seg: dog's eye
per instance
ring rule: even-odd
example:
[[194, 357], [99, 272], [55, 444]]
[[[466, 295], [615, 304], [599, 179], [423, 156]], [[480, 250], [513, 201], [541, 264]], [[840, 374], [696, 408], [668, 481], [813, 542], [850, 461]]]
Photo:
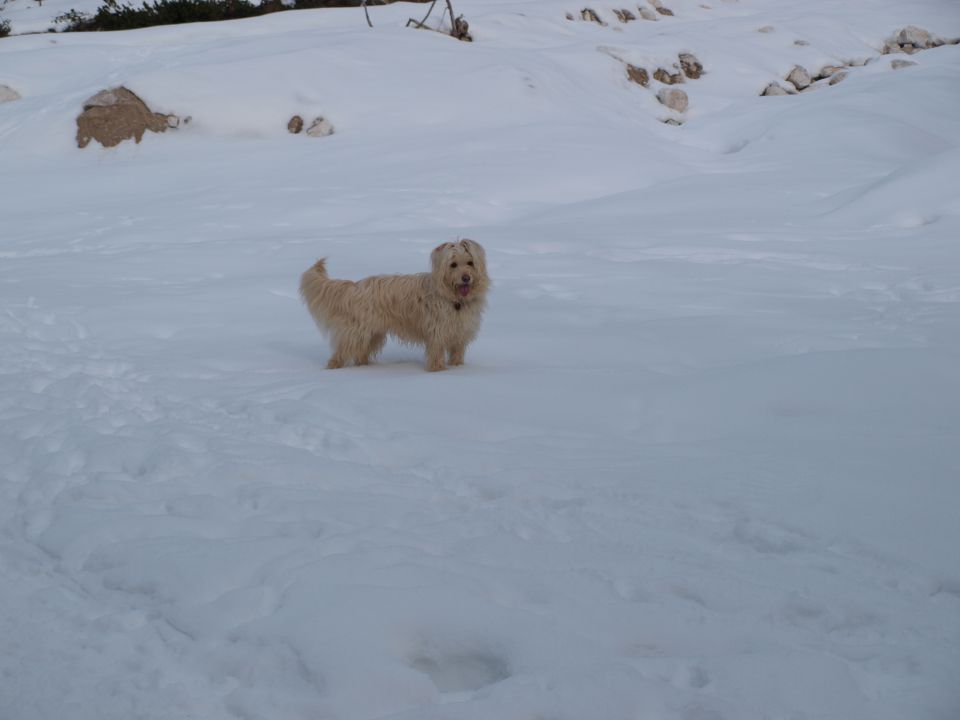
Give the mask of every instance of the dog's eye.
[[452, 262], [450, 266], [452, 268], [457, 268], [458, 265], [457, 262]]
[[467, 264], [472, 267], [474, 266], [474, 262], [469, 260]]

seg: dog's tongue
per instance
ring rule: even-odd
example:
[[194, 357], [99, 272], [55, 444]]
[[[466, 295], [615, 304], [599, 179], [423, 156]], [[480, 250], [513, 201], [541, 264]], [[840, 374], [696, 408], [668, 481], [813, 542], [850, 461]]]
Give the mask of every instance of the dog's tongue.
[[470, 290], [470, 285], [460, 285], [457, 289], [460, 296], [465, 298], [469, 294]]

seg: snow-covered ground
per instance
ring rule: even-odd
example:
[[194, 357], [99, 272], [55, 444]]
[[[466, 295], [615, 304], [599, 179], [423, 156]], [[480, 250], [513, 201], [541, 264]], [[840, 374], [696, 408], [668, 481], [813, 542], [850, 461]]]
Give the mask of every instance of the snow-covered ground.
[[[372, 31], [358, 9], [286, 12], [252, 20], [113, 33], [16, 36], [0, 40], [0, 81], [23, 97], [0, 105], [0, 720], [584, 720], [954, 720], [960, 713], [960, 45], [910, 55], [916, 65], [893, 71], [883, 40], [910, 23], [947, 38], [960, 37], [960, 10], [952, 0], [663, 0], [675, 15], [619, 24], [608, 2], [590, 4], [608, 25], [579, 20], [580, 5], [560, 0], [456, 0], [476, 39], [472, 45], [403, 26], [423, 5], [372, 7]], [[484, 327], [463, 368], [426, 374], [419, 350], [390, 343], [377, 366], [325, 371], [327, 348], [296, 295], [299, 274], [321, 255], [337, 277], [424, 270], [431, 247], [460, 235], [484, 243], [495, 284]], [[75, 118], [89, 95], [122, 83], [159, 110], [193, 118], [186, 127], [112, 149], [75, 147]], [[682, 126], [669, 126], [655, 90], [628, 82], [624, 64], [669, 68], [683, 50], [697, 55], [707, 74], [682, 86], [691, 101]], [[790, 97], [757, 97], [798, 63], [808, 68], [871, 59], [839, 84]], [[41, 29], [66, 6], [11, 0], [0, 11], [18, 33]], [[324, 139], [286, 133], [292, 114], [329, 117], [338, 132]]]

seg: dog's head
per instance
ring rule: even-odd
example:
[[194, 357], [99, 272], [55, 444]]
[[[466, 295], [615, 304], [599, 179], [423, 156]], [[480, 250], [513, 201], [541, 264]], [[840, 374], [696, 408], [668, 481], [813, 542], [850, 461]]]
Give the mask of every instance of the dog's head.
[[467, 302], [483, 297], [489, 285], [486, 267], [485, 253], [480, 244], [468, 239], [463, 239], [456, 243], [445, 243], [434, 249], [431, 255], [432, 275], [440, 292], [457, 302]]

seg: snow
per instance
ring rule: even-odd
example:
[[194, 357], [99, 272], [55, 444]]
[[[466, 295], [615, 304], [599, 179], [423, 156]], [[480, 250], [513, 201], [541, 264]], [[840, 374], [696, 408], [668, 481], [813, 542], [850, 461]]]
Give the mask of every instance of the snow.
[[[0, 81], [23, 96], [0, 107], [0, 720], [401, 719], [951, 720], [960, 714], [960, 487], [960, 182], [960, 45], [911, 54], [917, 66], [894, 71], [882, 43], [907, 24], [960, 38], [960, 17], [951, 1], [664, 0], [675, 16], [620, 25], [607, 4], [591, 4], [608, 26], [563, 18], [581, 7], [553, 0], [457, 1], [476, 41], [470, 45], [403, 25], [422, 5], [371, 7], [372, 31], [357, 8], [288, 12], [249, 20], [94, 34], [23, 34], [0, 40]], [[327, 348], [297, 296], [298, 275], [321, 255], [338, 278], [424, 270], [432, 247], [460, 236], [483, 242], [495, 284], [483, 328], [463, 368], [426, 374], [420, 351], [391, 343], [373, 367], [324, 371]], [[185, 127], [111, 149], [75, 147], [75, 118], [87, 96], [123, 83], [158, 111], [192, 116]], [[655, 91], [628, 82], [624, 63], [670, 66], [678, 52], [694, 52], [707, 74], [682, 86], [691, 99], [682, 127], [669, 126]], [[757, 97], [798, 63], [808, 69], [869, 58], [841, 83], [791, 97]], [[79, 4], [9, 0], [0, 11], [20, 34], [45, 29], [52, 16]], [[322, 139], [287, 134], [289, 116], [329, 117], [337, 133]]]

